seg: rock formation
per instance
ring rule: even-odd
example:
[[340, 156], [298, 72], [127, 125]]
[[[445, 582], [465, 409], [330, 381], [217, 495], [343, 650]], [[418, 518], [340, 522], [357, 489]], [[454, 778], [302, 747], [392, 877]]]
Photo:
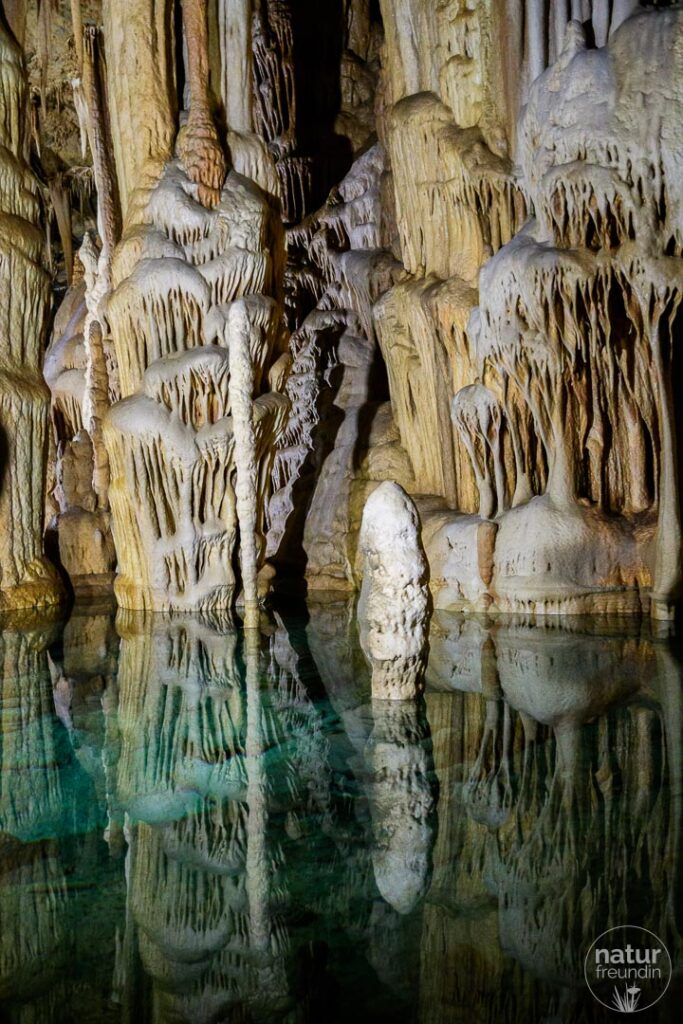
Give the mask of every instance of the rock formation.
[[[106, 589], [115, 570], [117, 599], [126, 608], [186, 611], [243, 604], [252, 621], [268, 590], [354, 591], [361, 586], [360, 528], [364, 504], [385, 481], [399, 484], [415, 501], [435, 608], [527, 614], [628, 613], [674, 618], [682, 589], [677, 373], [682, 239], [678, 179], [680, 80], [676, 59], [683, 21], [679, 5], [628, 0], [419, 2], [248, 0], [77, 0], [66, 6], [13, 0], [5, 4], [2, 43], [5, 168], [0, 205], [7, 222], [6, 413], [8, 484], [2, 591], [4, 602], [35, 604], [56, 597], [56, 578], [42, 558], [42, 518], [51, 551], [74, 591]], [[42, 495], [44, 392], [41, 368], [53, 394], [47, 504]], [[50, 282], [41, 264], [45, 254], [60, 305], [42, 367]], [[32, 103], [28, 103], [20, 47], [26, 50]], [[20, 516], [12, 495], [27, 493]]]
[[42, 376], [42, 353], [50, 300], [50, 280], [42, 264], [43, 247], [37, 182], [27, 162], [29, 125], [27, 103], [27, 84], [21, 50], [0, 20], [0, 318], [0, 521], [0, 608], [44, 607], [59, 602], [61, 587], [43, 552], [43, 526], [49, 394]]
[[408, 700], [417, 696], [423, 684], [422, 674], [425, 658], [429, 602], [427, 584], [427, 567], [419, 535], [417, 511], [407, 494], [396, 484], [384, 483], [374, 491], [365, 506], [359, 541], [363, 559], [363, 582], [358, 609], [361, 645], [372, 668], [372, 694], [375, 699]]

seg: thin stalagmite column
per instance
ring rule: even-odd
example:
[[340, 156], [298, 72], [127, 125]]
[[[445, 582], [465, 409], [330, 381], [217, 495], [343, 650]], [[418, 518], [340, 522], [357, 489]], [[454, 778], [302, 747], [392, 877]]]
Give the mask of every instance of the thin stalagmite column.
[[258, 468], [253, 413], [254, 372], [249, 345], [251, 328], [246, 305], [242, 300], [233, 304], [230, 310], [228, 324], [230, 344], [230, 379], [229, 390], [235, 440], [235, 461], [237, 473], [236, 492], [236, 507], [240, 533], [240, 549], [245, 608], [245, 628], [258, 626], [257, 559], [256, 541]]
[[99, 254], [86, 234], [81, 251], [81, 261], [85, 269], [87, 314], [84, 329], [84, 335], [87, 359], [83, 412], [83, 420], [92, 440], [94, 461], [93, 470], [93, 485], [100, 509], [108, 509], [109, 463], [103, 439], [103, 420], [109, 405], [110, 384], [104, 348], [101, 307], [111, 290], [111, 263], [120, 228], [117, 190], [108, 143], [102, 72], [101, 35], [97, 28], [88, 25], [83, 36], [82, 59], [83, 90], [86, 103], [86, 127], [93, 163], [97, 195], [97, 218], [101, 247]]

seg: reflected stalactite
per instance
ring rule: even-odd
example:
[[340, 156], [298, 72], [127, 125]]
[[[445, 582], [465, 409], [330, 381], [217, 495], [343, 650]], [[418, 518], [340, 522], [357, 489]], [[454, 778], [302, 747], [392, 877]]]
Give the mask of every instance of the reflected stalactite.
[[[615, 625], [612, 631], [533, 627], [526, 623], [468, 624], [450, 631], [440, 616], [438, 635], [432, 634], [427, 678], [438, 682], [440, 693], [427, 695], [437, 774], [444, 794], [444, 780], [461, 778], [438, 806], [440, 834], [446, 829], [450, 845], [435, 849], [434, 887], [423, 942], [441, 941], [465, 953], [451, 981], [438, 982], [426, 953], [422, 975], [432, 999], [424, 992], [424, 1020], [459, 1021], [475, 1002], [490, 1022], [526, 1020], [533, 1005], [560, 1019], [591, 1020], [591, 1001], [578, 988], [587, 938], [628, 920], [653, 930], [675, 951], [681, 948], [681, 933], [671, 914], [678, 888], [678, 815], [680, 720], [677, 715], [680, 671], [672, 646]], [[469, 753], [452, 742], [463, 733], [464, 723], [442, 725], [436, 712], [456, 698], [468, 703]], [[456, 908], [466, 904], [470, 916], [452, 919], [438, 904]], [[501, 953], [492, 959], [492, 943], [481, 939], [492, 932], [499, 936]], [[654, 669], [664, 655], [666, 667]], [[668, 735], [677, 737], [670, 749]]]
[[[231, 616], [152, 616], [119, 611], [114, 634], [111, 609], [79, 610], [66, 627], [26, 619], [7, 621], [0, 644], [3, 670], [0, 793], [0, 871], [9, 881], [1, 896], [12, 944], [3, 945], [2, 1004], [15, 1014], [42, 1013], [46, 1021], [83, 990], [62, 978], [84, 941], [108, 950], [83, 991], [113, 991], [115, 1020], [208, 1021], [346, 1020], [353, 1006], [377, 1005], [389, 1020], [413, 1017], [427, 1024], [454, 1024], [476, 1013], [490, 1024], [552, 1019], [592, 1022], [590, 997], [580, 983], [586, 939], [628, 919], [662, 936], [674, 960], [683, 952], [678, 913], [680, 885], [681, 662], [678, 640], [615, 623], [538, 628], [527, 620], [459, 619], [439, 612], [432, 623], [424, 700], [370, 701], [370, 673], [359, 646], [353, 603], [312, 604], [308, 624], [277, 614], [244, 631]], [[83, 901], [115, 900], [102, 936], [83, 935]]]
[[[3, 621], [0, 642], [0, 912], [3, 924], [0, 957], [0, 999], [8, 1019], [19, 1024], [33, 1020], [58, 1021], [65, 1008], [74, 1006], [79, 998], [99, 999], [95, 989], [103, 978], [67, 982], [71, 973], [75, 979], [74, 960], [82, 954], [74, 924], [79, 915], [77, 889], [87, 885], [98, 853], [90, 837], [105, 821], [105, 795], [98, 783], [96, 762], [78, 740], [77, 730], [83, 723], [73, 701], [67, 707], [50, 671], [55, 666], [47, 651], [60, 637], [60, 623], [35, 617]], [[108, 941], [109, 925], [100, 930], [99, 941]]]
[[[279, 626], [265, 642], [259, 629], [247, 629], [241, 638], [228, 617], [221, 620], [157, 617], [136, 622], [133, 616], [118, 617], [123, 637], [120, 669], [122, 740], [118, 794], [130, 820], [132, 843], [129, 902], [142, 967], [151, 978], [160, 1019], [209, 1020], [214, 1013], [245, 1012], [267, 1021], [278, 1018], [291, 1005], [284, 962], [289, 942], [281, 915], [288, 895], [280, 880], [281, 858], [273, 817], [296, 821], [298, 779], [284, 760], [273, 774], [268, 766], [271, 748], [286, 743], [300, 713], [305, 714], [305, 698], [291, 675], [296, 662]], [[264, 668], [272, 682], [264, 689]]]

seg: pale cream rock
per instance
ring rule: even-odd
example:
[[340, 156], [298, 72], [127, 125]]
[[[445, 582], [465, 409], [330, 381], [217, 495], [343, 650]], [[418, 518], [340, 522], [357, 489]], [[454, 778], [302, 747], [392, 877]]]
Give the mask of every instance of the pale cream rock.
[[430, 589], [435, 609], [487, 611], [493, 602], [492, 586], [498, 524], [472, 516], [456, 514], [444, 509], [429, 509], [421, 512], [422, 529], [421, 537], [430, 571]]
[[466, 329], [477, 300], [477, 292], [455, 277], [445, 282], [429, 277], [400, 284], [385, 293], [373, 307], [378, 338], [387, 369], [392, 406], [400, 437], [413, 465], [417, 493], [442, 495], [451, 506], [473, 513], [479, 506], [479, 495], [469, 457], [451, 420], [450, 408], [453, 397], [460, 389], [474, 382], [478, 375]]
[[[146, 193], [158, 178], [166, 162], [172, 155], [176, 130], [175, 69], [173, 57], [174, 23], [171, 0], [109, 0], [103, 6], [104, 32], [107, 50], [107, 90], [119, 193], [124, 221], [138, 216], [138, 191], [143, 202]], [[121, 68], [134, 69], [134, 74], [121, 74]]]
[[372, 691], [374, 699], [399, 700], [414, 698], [421, 690], [429, 616], [428, 571], [420, 536], [417, 512], [410, 498], [397, 484], [385, 482], [376, 489], [366, 503], [360, 533], [359, 544], [363, 559], [363, 580], [358, 608], [361, 646], [372, 669]]
[[[232, 607], [237, 596], [231, 558], [240, 532], [246, 600], [251, 618], [257, 609], [257, 572], [263, 567], [265, 519], [276, 439], [284, 426], [289, 404], [283, 394], [262, 394], [279, 343], [279, 309], [264, 293], [273, 289], [273, 259], [279, 259], [271, 208], [256, 186], [230, 171], [216, 203], [212, 184], [190, 179], [181, 160], [169, 162], [148, 197], [144, 215], [151, 223], [128, 229], [113, 260], [113, 290], [106, 305], [124, 401], [112, 406], [103, 429], [113, 471], [110, 494], [119, 565], [116, 594], [123, 607], [143, 609], [211, 609]], [[185, 160], [193, 143], [189, 135], [179, 149]], [[202, 160], [193, 165], [195, 177], [204, 175]]]
[[[290, 346], [294, 354], [285, 388], [292, 402], [292, 414], [276, 458], [274, 492], [269, 511], [268, 551], [286, 563], [295, 559], [300, 545], [309, 590], [350, 590], [360, 581], [358, 538], [363, 505], [377, 483], [390, 477], [409, 489], [415, 485], [410, 460], [401, 447], [388, 406], [375, 401], [382, 372], [372, 304], [402, 274], [400, 265], [386, 247], [380, 195], [386, 156], [381, 145], [375, 143], [360, 156], [324, 206], [307, 225], [306, 236], [309, 257], [325, 283], [316, 307], [292, 336]], [[302, 500], [310, 490], [310, 501]]]
[[[120, 573], [116, 583], [117, 599], [126, 608], [180, 609], [230, 607], [234, 600], [235, 581], [231, 561], [238, 530], [234, 488], [235, 438], [229, 395], [229, 356], [225, 349], [206, 346], [151, 365], [144, 376], [144, 391], [112, 407], [105, 424], [105, 437], [112, 465], [111, 502]], [[253, 409], [256, 454], [267, 482], [269, 453], [286, 417], [287, 400], [278, 394], [257, 397]], [[138, 494], [149, 495], [149, 503], [140, 504]], [[258, 501], [258, 495], [249, 491], [249, 500]]]
[[50, 280], [42, 265], [43, 250], [37, 182], [27, 163], [28, 145], [27, 85], [22, 54], [4, 24], [0, 23], [0, 426], [2, 482], [0, 492], [0, 608], [45, 607], [56, 603], [63, 597], [59, 579], [43, 552], [43, 525], [49, 392], [41, 373], [44, 337], [50, 303]]

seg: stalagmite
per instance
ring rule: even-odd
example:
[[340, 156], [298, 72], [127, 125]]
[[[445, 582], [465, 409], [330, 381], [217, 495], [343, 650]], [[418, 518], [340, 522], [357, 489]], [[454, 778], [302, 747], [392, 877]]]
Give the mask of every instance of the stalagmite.
[[250, 337], [252, 328], [244, 300], [231, 305], [227, 320], [229, 343], [229, 368], [230, 374], [229, 393], [235, 441], [236, 482], [235, 487], [236, 511], [240, 534], [240, 551], [245, 610], [245, 627], [250, 630], [258, 626], [257, 560], [256, 535], [258, 499], [258, 478], [257, 450], [253, 416], [254, 372], [252, 364]]
[[[113, 291], [106, 305], [124, 400], [113, 406], [103, 429], [112, 467], [111, 500], [120, 573], [116, 586], [119, 601], [129, 608], [204, 609], [232, 606], [236, 596], [232, 559], [240, 519], [246, 606], [251, 622], [256, 608], [254, 577], [262, 559], [261, 541], [275, 440], [283, 427], [288, 405], [282, 394], [264, 394], [264, 375], [275, 357], [277, 306], [265, 295], [276, 287], [272, 276], [277, 253], [270, 206], [256, 187], [232, 171], [225, 180], [225, 165], [209, 107], [205, 3], [188, 2], [184, 7], [191, 71], [191, 111], [178, 140], [179, 159], [168, 164], [146, 201], [147, 226], [129, 226], [113, 260]], [[230, 304], [246, 293], [249, 297], [232, 309]], [[150, 501], [138, 509], [141, 490]]]
[[379, 486], [367, 501], [363, 515], [359, 543], [363, 558], [363, 581], [358, 610], [362, 647], [372, 669], [372, 691], [374, 699], [403, 700], [414, 698], [422, 689], [425, 651], [429, 614], [426, 562], [420, 538], [417, 512], [411, 500], [398, 485], [387, 482]]

